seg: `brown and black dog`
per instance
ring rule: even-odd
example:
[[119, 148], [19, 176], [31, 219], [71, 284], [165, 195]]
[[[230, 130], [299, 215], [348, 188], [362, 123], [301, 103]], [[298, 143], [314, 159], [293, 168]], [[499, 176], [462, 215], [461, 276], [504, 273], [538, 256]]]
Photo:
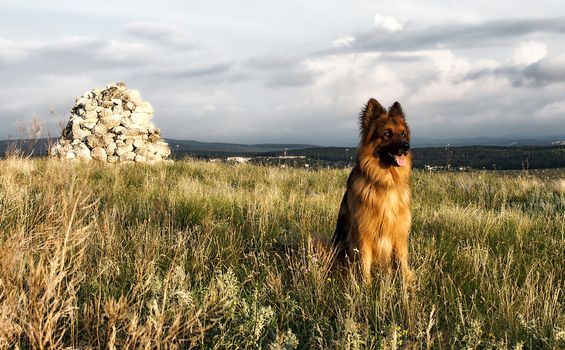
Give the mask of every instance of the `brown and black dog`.
[[392, 272], [392, 268], [400, 268], [405, 283], [410, 283], [413, 275], [408, 264], [408, 236], [411, 223], [410, 203], [411, 199], [410, 180], [411, 157], [410, 150], [410, 132], [401, 106], [397, 101], [387, 110], [371, 97], [360, 115], [360, 141], [356, 163], [347, 181], [347, 188], [341, 203], [337, 224], [332, 243], [338, 257], [351, 260], [358, 253], [362, 273], [366, 281], [371, 280], [371, 268], [376, 265], [386, 272]]

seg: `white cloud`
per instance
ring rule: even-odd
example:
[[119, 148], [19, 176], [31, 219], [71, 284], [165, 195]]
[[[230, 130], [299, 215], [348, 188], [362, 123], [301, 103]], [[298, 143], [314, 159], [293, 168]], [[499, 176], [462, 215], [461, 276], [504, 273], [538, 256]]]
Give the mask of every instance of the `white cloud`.
[[452, 51], [448, 50], [439, 50], [437, 51], [428, 51], [427, 55], [432, 59], [436, 66], [441, 79], [448, 80], [453, 80], [462, 78], [471, 70], [472, 66], [470, 62], [465, 58], [455, 56]]
[[334, 40], [332, 44], [335, 47], [350, 47], [355, 40], [355, 38], [350, 36], [345, 36], [347, 37], [342, 37]]
[[17, 62], [27, 57], [27, 52], [28, 50], [27, 46], [17, 42], [0, 38], [0, 62], [11, 63]]
[[[490, 75], [484, 76], [479, 79], [470, 80], [465, 78], [470, 72], [477, 71], [484, 69], [494, 69], [501, 65], [493, 60], [481, 59], [474, 61], [455, 55], [451, 50], [439, 50], [437, 51], [425, 51], [412, 53], [427, 57], [428, 61], [433, 63], [435, 70], [435, 74], [434, 78], [419, 87], [410, 97], [410, 102], [415, 104], [428, 103], [450, 103], [459, 102], [464, 100], [484, 98], [489, 96], [491, 97], [501, 92], [510, 85], [504, 77], [498, 77]], [[431, 71], [429, 64], [421, 63], [419, 69]]]
[[559, 100], [561, 101], [554, 102], [547, 105], [542, 108], [542, 109], [536, 114], [542, 118], [549, 118], [558, 117], [565, 118], [565, 100]]
[[390, 16], [385, 16], [378, 14], [377, 14], [374, 19], [374, 23], [377, 28], [382, 29], [389, 32], [395, 32], [400, 30], [403, 28], [402, 24], [397, 21], [397, 20]]
[[392, 68], [378, 61], [380, 53], [364, 53], [362, 54], [348, 54], [327, 56], [308, 59], [305, 64], [317, 77], [312, 87], [308, 87], [311, 94], [310, 100], [320, 106], [332, 106], [336, 108], [351, 108], [351, 106], [360, 106], [367, 101], [370, 97], [374, 97], [386, 104], [391, 103], [405, 93], [406, 89], [402, 82]]
[[526, 42], [521, 42], [519, 46], [515, 49], [513, 58], [515, 64], [520, 65], [528, 65], [532, 64], [541, 60], [547, 56], [548, 50], [546, 45], [542, 43], [533, 41], [528, 41]]
[[157, 52], [154, 48], [150, 47], [143, 43], [119, 41], [111, 40], [100, 47], [97, 53], [99, 57], [114, 61], [129, 62], [133, 62], [146, 61], [149, 56]]

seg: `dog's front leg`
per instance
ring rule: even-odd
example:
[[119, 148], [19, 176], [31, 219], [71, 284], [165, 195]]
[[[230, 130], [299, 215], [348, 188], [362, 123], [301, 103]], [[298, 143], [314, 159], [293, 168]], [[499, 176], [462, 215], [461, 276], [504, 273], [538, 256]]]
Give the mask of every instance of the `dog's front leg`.
[[408, 259], [408, 234], [405, 238], [396, 248], [396, 255], [397, 261], [400, 266], [400, 271], [401, 269], [403, 283], [405, 286], [409, 286], [413, 283], [414, 275], [409, 266]]
[[362, 275], [365, 283], [370, 283], [371, 279], [371, 269], [373, 261], [373, 253], [371, 245], [367, 244], [361, 244], [359, 253], [360, 255], [360, 262]]

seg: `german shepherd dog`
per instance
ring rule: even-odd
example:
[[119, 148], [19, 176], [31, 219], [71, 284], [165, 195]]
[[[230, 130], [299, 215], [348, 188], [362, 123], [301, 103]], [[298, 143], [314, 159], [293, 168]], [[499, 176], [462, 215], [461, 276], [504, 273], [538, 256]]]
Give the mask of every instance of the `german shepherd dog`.
[[411, 223], [410, 203], [411, 199], [410, 180], [411, 155], [410, 150], [410, 132], [401, 106], [397, 101], [387, 110], [376, 100], [371, 97], [360, 115], [360, 142], [356, 162], [347, 181], [347, 187], [340, 206], [337, 223], [332, 242], [337, 257], [345, 260], [356, 259], [358, 254], [362, 275], [367, 283], [371, 278], [371, 268], [376, 265], [386, 272], [391, 273], [394, 268], [401, 268], [404, 284], [412, 282], [413, 276], [408, 264], [408, 235]]

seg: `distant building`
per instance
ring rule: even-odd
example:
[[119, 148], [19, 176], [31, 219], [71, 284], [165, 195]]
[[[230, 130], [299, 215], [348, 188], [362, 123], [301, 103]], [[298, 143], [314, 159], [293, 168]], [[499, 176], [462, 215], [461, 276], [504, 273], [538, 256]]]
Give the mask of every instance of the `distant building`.
[[553, 140], [552, 145], [559, 146], [565, 146], [565, 140], [561, 141], [554, 141]]
[[227, 157], [227, 162], [238, 163], [245, 163], [249, 162], [252, 158], [244, 157]]
[[304, 159], [307, 157], [305, 156], [298, 155], [296, 156], [292, 156], [282, 155], [284, 156], [279, 156], [274, 158], [281, 159]]

